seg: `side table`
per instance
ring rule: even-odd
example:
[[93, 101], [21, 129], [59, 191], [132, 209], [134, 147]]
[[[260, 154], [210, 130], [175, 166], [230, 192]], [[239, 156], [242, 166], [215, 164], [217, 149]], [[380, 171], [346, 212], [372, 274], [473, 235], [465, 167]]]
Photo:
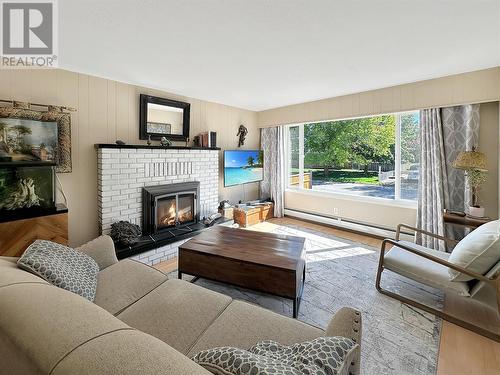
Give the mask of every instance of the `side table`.
[[476, 228], [484, 224], [493, 220], [494, 219], [488, 218], [479, 218], [467, 216], [467, 215], [463, 216], [444, 211], [443, 215], [443, 219], [445, 224], [449, 223], [450, 224], [454, 224], [463, 226], [471, 228]]

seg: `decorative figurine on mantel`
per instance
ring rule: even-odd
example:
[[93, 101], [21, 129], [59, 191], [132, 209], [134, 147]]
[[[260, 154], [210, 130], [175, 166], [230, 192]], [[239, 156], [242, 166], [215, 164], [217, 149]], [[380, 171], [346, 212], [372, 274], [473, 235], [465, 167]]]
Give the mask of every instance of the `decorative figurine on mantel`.
[[168, 147], [172, 145], [172, 142], [165, 137], [163, 137], [165, 136], [161, 137], [160, 142], [161, 146]]
[[194, 147], [199, 147], [201, 146], [200, 137], [201, 136], [194, 136], [193, 139], [193, 143]]
[[248, 130], [243, 124], [239, 126], [239, 129], [237, 135], [239, 137], [238, 146], [239, 147], [243, 146], [245, 141], [246, 135], [248, 134]]
[[148, 135], [147, 144], [149, 147], [151, 144], [151, 135]]

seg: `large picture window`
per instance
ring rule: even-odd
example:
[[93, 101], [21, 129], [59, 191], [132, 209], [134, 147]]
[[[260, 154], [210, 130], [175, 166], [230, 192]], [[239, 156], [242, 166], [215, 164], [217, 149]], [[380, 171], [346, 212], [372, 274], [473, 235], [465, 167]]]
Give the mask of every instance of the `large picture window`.
[[342, 120], [291, 125], [286, 128], [287, 172], [287, 188], [354, 195], [399, 200], [416, 200], [420, 167], [419, 111], [409, 112]]

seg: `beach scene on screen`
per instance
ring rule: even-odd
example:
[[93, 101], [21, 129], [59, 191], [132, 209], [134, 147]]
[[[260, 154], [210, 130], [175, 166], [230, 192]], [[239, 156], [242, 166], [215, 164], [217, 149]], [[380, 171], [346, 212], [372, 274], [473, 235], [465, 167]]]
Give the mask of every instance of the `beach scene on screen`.
[[252, 182], [261, 181], [263, 178], [263, 155], [262, 151], [256, 150], [239, 150], [235, 151], [226, 151], [224, 154], [224, 181], [225, 186], [237, 185]]

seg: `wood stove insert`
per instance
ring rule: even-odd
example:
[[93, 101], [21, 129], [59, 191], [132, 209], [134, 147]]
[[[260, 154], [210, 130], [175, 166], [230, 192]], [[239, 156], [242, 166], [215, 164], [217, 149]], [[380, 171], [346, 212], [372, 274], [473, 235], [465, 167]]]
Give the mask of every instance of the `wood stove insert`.
[[199, 182], [185, 182], [172, 184], [147, 187], [143, 188], [143, 211], [142, 230], [144, 235], [151, 235], [174, 230], [177, 232], [184, 229], [187, 231], [191, 231], [190, 225], [196, 224], [199, 220], [199, 213], [200, 209], [199, 204]]

